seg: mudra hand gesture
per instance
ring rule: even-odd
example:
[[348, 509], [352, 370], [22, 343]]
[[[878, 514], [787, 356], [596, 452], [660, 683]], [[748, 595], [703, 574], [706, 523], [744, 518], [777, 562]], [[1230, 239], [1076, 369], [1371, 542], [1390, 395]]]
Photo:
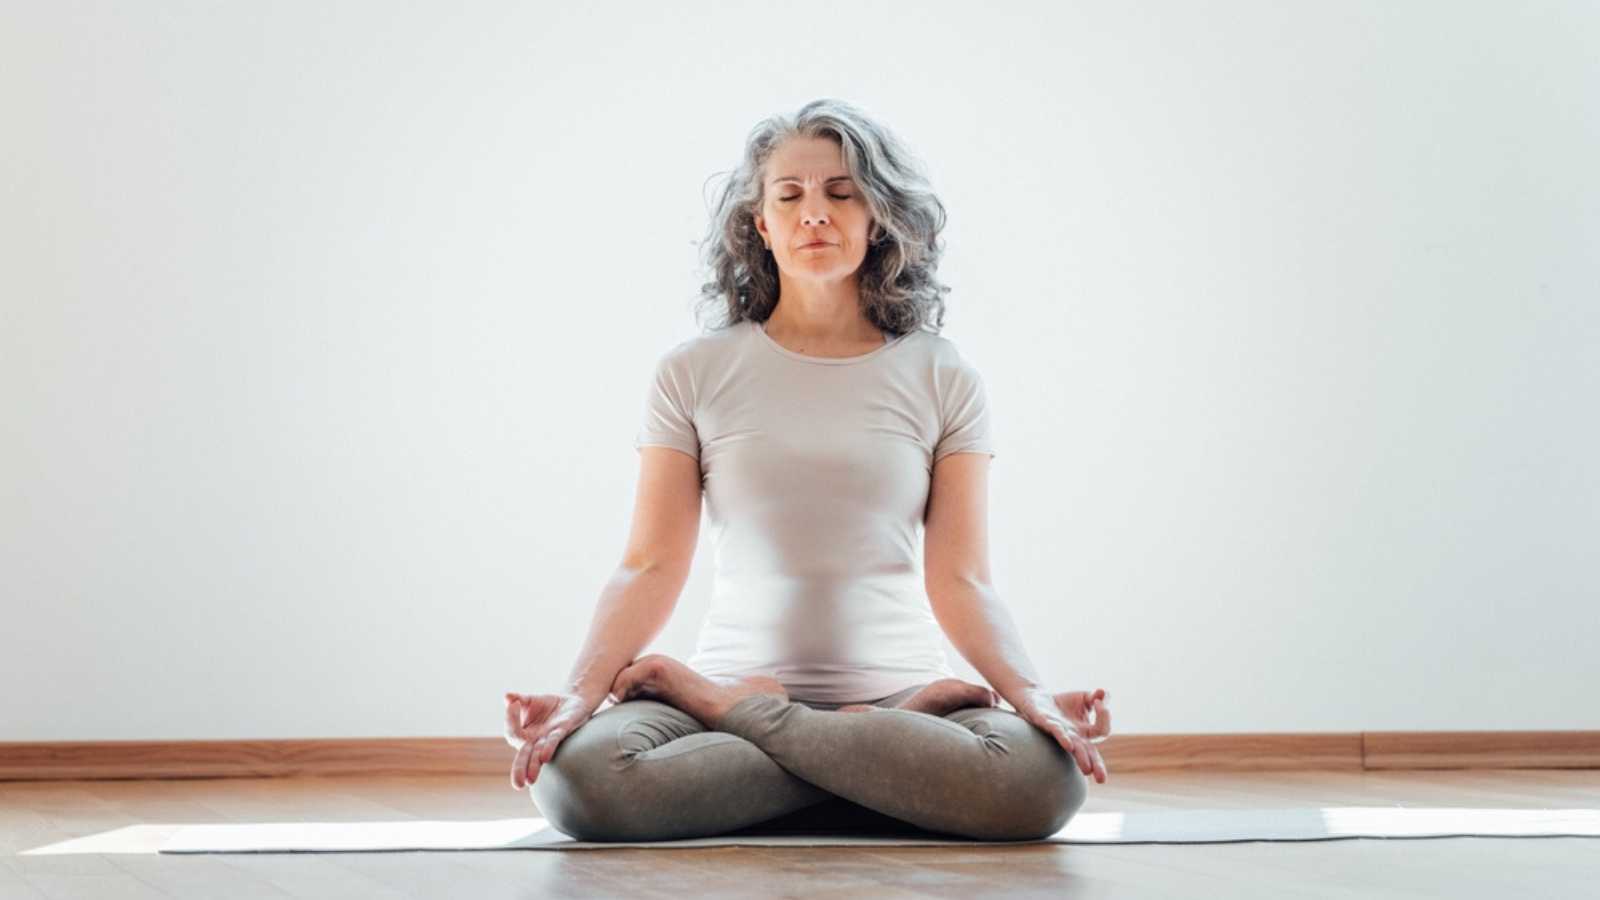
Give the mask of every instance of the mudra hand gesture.
[[1018, 702], [1011, 701], [1019, 715], [1054, 738], [1075, 757], [1082, 773], [1093, 776], [1097, 783], [1105, 783], [1108, 774], [1104, 761], [1095, 745], [1111, 733], [1110, 711], [1104, 705], [1109, 696], [1103, 688], [1091, 692], [1077, 691], [1052, 694], [1041, 688], [1023, 690]]
[[575, 694], [563, 693], [533, 695], [507, 692], [505, 737], [509, 745], [517, 750], [511, 769], [511, 784], [518, 791], [535, 782], [543, 764], [548, 763], [563, 739], [587, 721], [596, 709], [596, 705]]

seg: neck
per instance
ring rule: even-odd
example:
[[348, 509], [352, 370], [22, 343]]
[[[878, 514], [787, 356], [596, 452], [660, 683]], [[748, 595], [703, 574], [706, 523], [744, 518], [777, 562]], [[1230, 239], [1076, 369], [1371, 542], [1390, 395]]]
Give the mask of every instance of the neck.
[[779, 300], [764, 326], [768, 334], [776, 338], [789, 338], [813, 347], [839, 346], [847, 347], [886, 342], [886, 337], [861, 311], [858, 282], [854, 275], [837, 282], [792, 281], [781, 273]]

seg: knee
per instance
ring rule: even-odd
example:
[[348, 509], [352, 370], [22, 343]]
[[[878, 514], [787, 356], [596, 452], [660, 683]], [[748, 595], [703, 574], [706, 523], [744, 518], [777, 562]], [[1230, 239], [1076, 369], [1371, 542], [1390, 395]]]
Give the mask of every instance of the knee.
[[1021, 754], [1030, 762], [1017, 773], [1020, 782], [1018, 828], [1024, 835], [1023, 841], [1047, 838], [1066, 827], [1088, 798], [1088, 779], [1078, 767], [1078, 760], [1057, 740], [1028, 722], [1022, 721], [1029, 731], [1026, 741], [1031, 753]]
[[577, 840], [598, 842], [657, 839], [656, 826], [644, 812], [642, 804], [652, 793], [652, 784], [643, 781], [633, 762], [641, 754], [686, 735], [694, 722], [677, 712], [652, 701], [634, 701], [609, 708], [590, 719], [561, 742], [551, 760], [543, 765], [529, 793], [538, 811], [553, 827]]
[[1019, 840], [1045, 839], [1060, 831], [1083, 806], [1087, 798], [1087, 777], [1083, 775], [1072, 755], [1046, 734], [1040, 733], [1040, 737], [1049, 742], [1048, 753], [1049, 759], [1024, 778], [1028, 801], [1022, 804], [1022, 814], [1018, 818]]
[[616, 840], [606, 825], [604, 812], [607, 802], [602, 793], [604, 780], [594, 766], [595, 748], [584, 746], [587, 742], [580, 738], [588, 723], [562, 741], [552, 759], [543, 765], [530, 789], [530, 796], [539, 813], [549, 824], [570, 837], [583, 841]]
[[1087, 798], [1087, 780], [1080, 770], [1074, 757], [1052, 737], [1014, 713], [1001, 710], [985, 710], [980, 721], [970, 721], [966, 724], [995, 747], [1000, 771], [991, 782], [994, 802], [993, 813], [981, 838], [991, 840], [1037, 840], [1047, 838], [1059, 831], [1081, 809]]

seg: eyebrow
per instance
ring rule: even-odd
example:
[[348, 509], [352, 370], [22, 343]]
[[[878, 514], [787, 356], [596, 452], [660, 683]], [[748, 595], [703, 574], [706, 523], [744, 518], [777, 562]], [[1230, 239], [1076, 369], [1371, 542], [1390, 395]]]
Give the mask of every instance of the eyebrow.
[[[802, 180], [795, 176], [783, 176], [772, 181], [771, 184], [775, 185], [784, 182], [799, 182]], [[853, 180], [851, 176], [846, 175], [832, 177], [826, 180], [824, 184], [830, 184], [840, 181], [849, 181]]]

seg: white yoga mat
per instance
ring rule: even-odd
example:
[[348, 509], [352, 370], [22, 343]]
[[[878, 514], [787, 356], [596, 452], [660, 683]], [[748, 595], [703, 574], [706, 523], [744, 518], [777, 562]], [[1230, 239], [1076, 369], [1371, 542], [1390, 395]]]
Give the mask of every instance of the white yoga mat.
[[[1357, 838], [1525, 837], [1600, 837], [1600, 810], [1365, 807], [1213, 809], [1083, 813], [1044, 842], [1070, 844], [1193, 843], [1331, 840]], [[602, 849], [626, 847], [682, 848], [724, 846], [894, 846], [995, 845], [999, 843], [914, 837], [812, 834], [792, 835], [734, 835], [659, 842], [584, 842], [571, 839], [540, 818], [465, 821], [314, 822], [177, 826], [159, 848], [162, 853], [328, 852], [451, 850]]]

